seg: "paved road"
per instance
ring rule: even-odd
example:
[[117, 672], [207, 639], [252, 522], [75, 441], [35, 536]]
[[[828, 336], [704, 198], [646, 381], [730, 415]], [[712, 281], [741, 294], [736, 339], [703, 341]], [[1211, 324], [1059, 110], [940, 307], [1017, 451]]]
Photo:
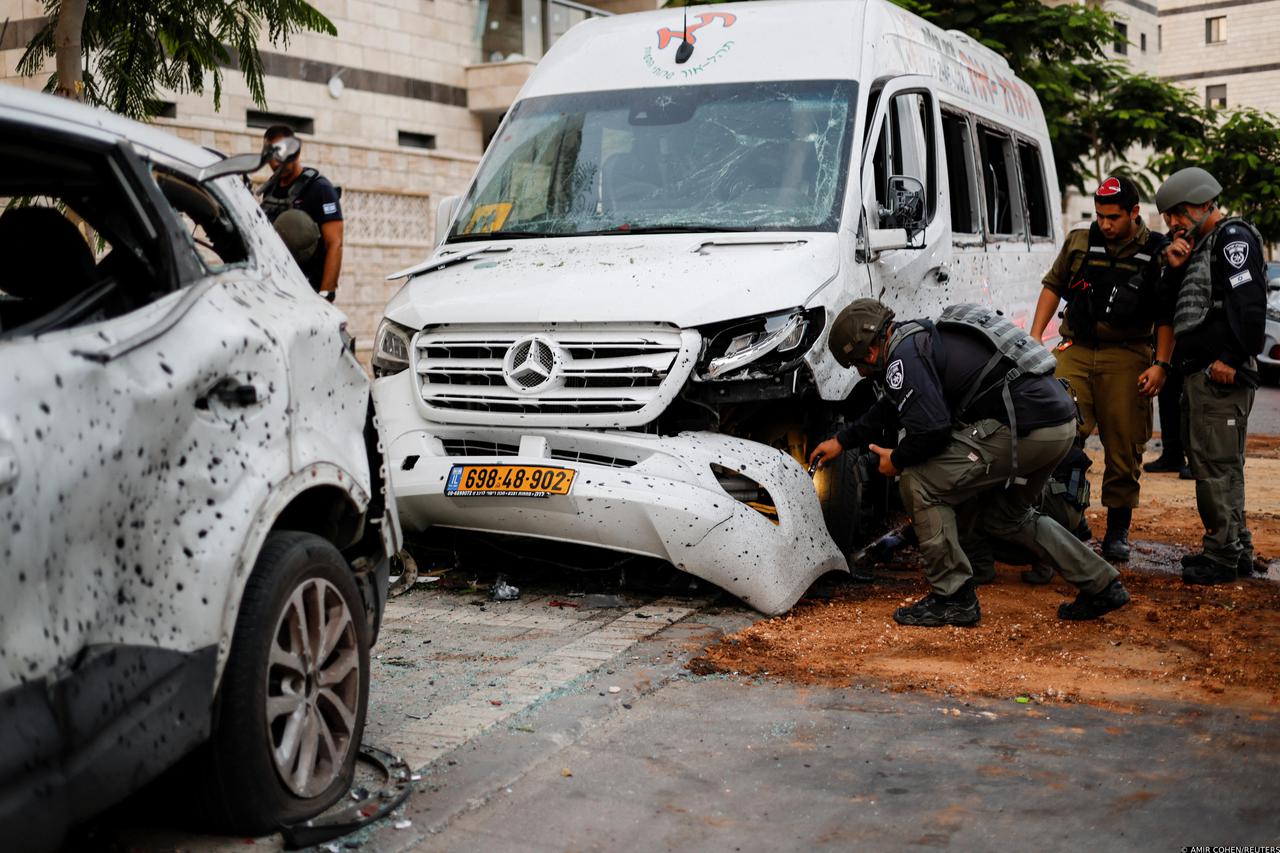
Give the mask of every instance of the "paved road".
[[[1280, 729], [1274, 717], [1187, 706], [1159, 706], [1149, 714], [1119, 714], [1088, 707], [1043, 706], [889, 693], [870, 685], [833, 689], [691, 675], [683, 664], [716, 637], [755, 621], [755, 613], [698, 600], [634, 598], [617, 611], [558, 607], [565, 593], [531, 594], [517, 602], [493, 604], [473, 596], [419, 590], [391, 604], [375, 670], [367, 742], [392, 747], [419, 768], [423, 779], [396, 817], [342, 841], [379, 853], [413, 850], [571, 851], [669, 850], [897, 850], [915, 846], [956, 849], [1121, 850], [1280, 843]], [[110, 817], [81, 839], [97, 849], [243, 852], [245, 840], [195, 837], [181, 829], [157, 829], [155, 810], [143, 801]], [[280, 850], [275, 837], [259, 839], [249, 849]]]

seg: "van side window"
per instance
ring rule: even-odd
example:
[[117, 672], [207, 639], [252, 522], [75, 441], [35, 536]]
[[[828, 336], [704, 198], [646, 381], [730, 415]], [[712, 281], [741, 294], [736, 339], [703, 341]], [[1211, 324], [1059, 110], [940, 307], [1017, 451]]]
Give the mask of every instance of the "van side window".
[[907, 92], [895, 96], [888, 109], [873, 154], [876, 201], [883, 206], [887, 204], [888, 179], [893, 176], [909, 176], [917, 178], [925, 188], [927, 202], [926, 221], [931, 221], [936, 210], [935, 178], [937, 170], [931, 105], [926, 94], [918, 92]]
[[983, 126], [979, 132], [979, 141], [986, 199], [986, 213], [989, 233], [993, 235], [1020, 237], [1024, 236], [1023, 204], [1012, 140], [1006, 133]]
[[972, 137], [969, 120], [964, 115], [943, 111], [942, 122], [945, 156], [948, 172], [948, 187], [951, 209], [951, 230], [957, 234], [977, 234], [981, 232], [978, 188]]
[[1025, 189], [1030, 232], [1033, 237], [1052, 237], [1052, 218], [1049, 206], [1042, 158], [1039, 148], [1032, 143], [1021, 140], [1017, 143], [1023, 183]]

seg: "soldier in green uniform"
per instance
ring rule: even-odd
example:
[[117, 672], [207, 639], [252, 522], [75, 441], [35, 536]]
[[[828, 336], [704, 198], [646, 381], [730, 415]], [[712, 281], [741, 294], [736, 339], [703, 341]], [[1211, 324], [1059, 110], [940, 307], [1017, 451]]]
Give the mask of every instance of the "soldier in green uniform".
[[[1107, 524], [1102, 555], [1111, 561], [1127, 561], [1130, 554], [1128, 538], [1133, 508], [1139, 504], [1142, 453], [1152, 433], [1152, 400], [1165, 382], [1173, 349], [1173, 328], [1156, 322], [1160, 276], [1160, 256], [1167, 242], [1164, 236], [1150, 231], [1140, 218], [1137, 187], [1126, 177], [1112, 176], [1103, 181], [1094, 194], [1095, 220], [1089, 228], [1073, 230], [1046, 276], [1029, 333], [1039, 341], [1062, 300], [1067, 302], [1060, 329], [1061, 341], [1055, 349], [1057, 377], [1069, 381], [1083, 418], [1079, 433], [1086, 438], [1096, 427], [1105, 453], [1101, 501], [1107, 509]], [[1151, 342], [1153, 332], [1157, 340], [1154, 360]]]
[[1183, 559], [1183, 580], [1197, 585], [1231, 582], [1251, 571], [1253, 564], [1252, 538], [1245, 521], [1243, 465], [1248, 418], [1259, 381], [1256, 357], [1264, 342], [1266, 287], [1261, 236], [1252, 224], [1237, 217], [1226, 217], [1216, 204], [1222, 186], [1206, 171], [1192, 166], [1172, 174], [1157, 191], [1156, 204], [1171, 232], [1165, 275], [1165, 312], [1176, 334], [1176, 357], [1184, 375], [1182, 416], [1187, 455], [1195, 483], [1197, 506], [1205, 530], [1202, 552]]

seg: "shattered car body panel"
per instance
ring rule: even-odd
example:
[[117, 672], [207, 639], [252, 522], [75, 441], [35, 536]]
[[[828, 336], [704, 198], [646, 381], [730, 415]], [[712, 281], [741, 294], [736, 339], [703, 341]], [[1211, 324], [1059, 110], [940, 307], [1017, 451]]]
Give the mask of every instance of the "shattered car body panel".
[[[369, 383], [348, 345], [341, 314], [315, 295], [238, 176], [200, 184], [194, 176], [216, 156], [164, 133], [67, 101], [6, 88], [0, 94], [0, 132], [8, 152], [0, 170], [0, 196], [55, 199], [99, 234], [96, 254], [73, 229], [70, 243], [44, 242], [0, 275], [0, 582], [0, 696], [13, 742], [0, 749], [0, 835], [40, 814], [48, 834], [30, 840], [36, 849], [55, 843], [63, 827], [126, 795], [205, 739], [213, 723], [212, 711], [245, 587], [263, 543], [287, 511], [310, 497], [319, 511], [311, 529], [345, 551], [369, 596], [385, 596], [385, 559], [399, 547], [399, 527], [380, 455], [383, 440], [371, 431]], [[86, 257], [81, 265], [58, 266], [65, 254]], [[50, 266], [48, 282], [34, 281], [42, 264]], [[66, 279], [83, 275], [75, 291]]]
[[[481, 429], [439, 424], [424, 432], [415, 407], [402, 403], [408, 372], [375, 382], [375, 394], [390, 437], [388, 458], [403, 523], [415, 530], [437, 525], [599, 545], [620, 551], [657, 557], [728, 591], [764, 614], [787, 611], [819, 575], [846, 569], [845, 560], [826, 532], [816, 492], [805, 470], [791, 457], [756, 443], [704, 431], [662, 438], [637, 432], [540, 429]], [[452, 498], [442, 494], [450, 471], [463, 457], [468, 464], [555, 465], [577, 471], [570, 495], [541, 498]], [[724, 484], [735, 474], [766, 491], [773, 501], [769, 515], [730, 494]]]

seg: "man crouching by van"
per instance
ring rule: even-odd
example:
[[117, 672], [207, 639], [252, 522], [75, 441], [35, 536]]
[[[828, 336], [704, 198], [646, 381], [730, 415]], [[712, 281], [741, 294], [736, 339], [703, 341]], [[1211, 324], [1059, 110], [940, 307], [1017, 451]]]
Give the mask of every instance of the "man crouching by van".
[[[1102, 551], [1106, 559], [1123, 563], [1130, 558], [1129, 531], [1134, 507], [1138, 506], [1142, 453], [1152, 433], [1152, 399], [1167, 380], [1175, 339], [1171, 325], [1156, 323], [1160, 281], [1160, 259], [1168, 238], [1147, 228], [1140, 216], [1137, 186], [1127, 177], [1106, 177], [1094, 194], [1095, 220], [1089, 228], [1071, 231], [1044, 281], [1029, 334], [1039, 342], [1061, 299], [1067, 302], [1056, 353], [1056, 376], [1068, 381], [1077, 398], [1082, 418], [1080, 433], [1085, 438], [1097, 429], [1105, 453], [1101, 500], [1108, 512]], [[1151, 338], [1156, 334], [1156, 353], [1153, 361]]]
[[1068, 531], [1032, 507], [1054, 469], [1073, 444], [1077, 425], [1075, 404], [1052, 374], [1053, 357], [992, 309], [975, 305], [950, 306], [938, 319], [893, 323], [894, 312], [874, 299], [857, 299], [835, 318], [828, 342], [836, 361], [874, 382], [878, 401], [851, 426], [814, 448], [809, 461], [823, 463], [883, 432], [886, 427], [906, 430], [895, 450], [870, 444], [884, 476], [899, 476], [903, 504], [909, 509], [933, 591], [916, 603], [893, 612], [897, 623], [911, 626], [974, 625], [981, 619], [972, 566], [960, 538], [996, 537], [1023, 546], [1081, 590], [1076, 599], [1058, 607], [1060, 619], [1091, 620], [1124, 605], [1130, 600], [1116, 570]]

